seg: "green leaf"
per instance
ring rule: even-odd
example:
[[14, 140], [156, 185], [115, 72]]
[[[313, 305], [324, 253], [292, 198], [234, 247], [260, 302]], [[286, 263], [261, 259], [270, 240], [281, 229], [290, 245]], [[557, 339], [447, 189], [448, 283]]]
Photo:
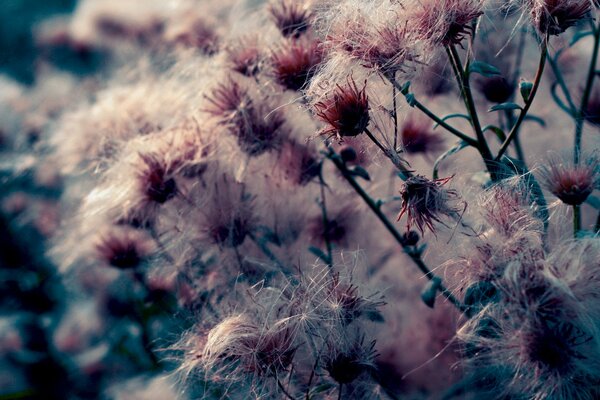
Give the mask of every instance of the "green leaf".
[[385, 322], [385, 320], [382, 314], [377, 310], [370, 310], [365, 312], [366, 317], [371, 321], [374, 322], [381, 323]]
[[330, 264], [331, 264], [332, 260], [330, 260], [328, 256], [320, 249], [316, 247], [312, 246], [310, 246], [309, 249], [310, 252], [327, 263]]
[[406, 81], [408, 82], [404, 83], [400, 89], [400, 92], [405, 96], [409, 94], [410, 86], [411, 86], [411, 82], [410, 81]]
[[530, 114], [529, 114], [524, 117], [524, 121], [529, 120], [535, 122], [536, 122], [543, 127], [547, 127], [546, 126], [545, 120], [540, 117]]
[[464, 148], [469, 146], [467, 142], [461, 140], [454, 146], [440, 156], [435, 162], [433, 168], [433, 179], [438, 179], [439, 175], [438, 177], [439, 164], [448, 157], [458, 152]]
[[500, 128], [494, 125], [487, 125], [481, 130], [484, 132], [488, 130], [492, 130], [496, 135], [500, 142], [501, 143], [502, 143], [506, 140], [506, 136], [503, 130]]
[[533, 83], [528, 81], [521, 81], [520, 84], [520, 93], [524, 101], [527, 103], [530, 97], [532, 89], [533, 89]]
[[522, 110], [522, 107], [515, 103], [509, 102], [505, 103], [503, 103], [492, 106], [488, 111], [491, 112], [503, 110]]
[[435, 300], [439, 289], [441, 285], [441, 279], [438, 277], [433, 277], [425, 286], [421, 294], [421, 298], [426, 305], [431, 308], [434, 308]]
[[586, 203], [587, 203], [593, 207], [598, 210], [600, 210], [600, 198], [597, 197], [593, 195], [589, 195], [586, 201]]
[[414, 95], [415, 94], [410, 93], [405, 95], [406, 100], [409, 105], [409, 106], [414, 107], [416, 103], [416, 99]]
[[335, 386], [334, 384], [330, 383], [324, 383], [317, 386], [311, 390], [311, 394], [316, 394], [325, 392], [330, 390], [334, 388]]
[[360, 177], [368, 181], [371, 181], [370, 176], [366, 170], [362, 167], [360, 166], [356, 166], [354, 169], [350, 170], [350, 171], [352, 175]]
[[474, 61], [469, 67], [469, 74], [476, 73], [486, 77], [490, 77], [497, 76], [501, 75], [501, 71], [494, 66], [480, 61]]
[[[445, 116], [440, 120], [444, 122], [447, 120], [455, 118], [461, 118], [465, 119], [470, 122], [471, 120], [469, 116], [464, 114], [458, 113], [453, 113], [455, 114], [450, 114]], [[437, 122], [432, 129], [436, 129], [439, 125]]]

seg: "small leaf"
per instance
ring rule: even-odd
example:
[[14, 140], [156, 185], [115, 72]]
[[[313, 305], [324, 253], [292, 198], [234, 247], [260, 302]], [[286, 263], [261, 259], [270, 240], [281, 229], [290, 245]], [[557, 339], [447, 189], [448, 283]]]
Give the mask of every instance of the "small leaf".
[[360, 166], [356, 166], [354, 169], [350, 170], [351, 174], [355, 176], [358, 176], [368, 181], [371, 181], [370, 176], [366, 170], [362, 167]]
[[528, 102], [529, 99], [533, 88], [533, 83], [528, 81], [522, 80], [520, 83], [520, 93], [522, 97], [525, 102]]
[[326, 262], [327, 264], [331, 264], [331, 261], [327, 255], [320, 249], [316, 247], [312, 246], [310, 246], [309, 249], [309, 251], [319, 258]]
[[543, 127], [547, 127], [546, 126], [545, 120], [540, 117], [533, 115], [529, 114], [524, 117], [524, 120], [529, 120], [535, 122], [536, 122]]
[[382, 314], [377, 310], [370, 310], [365, 312], [366, 318], [373, 322], [380, 323], [386, 322]]
[[414, 95], [415, 94], [410, 93], [405, 95], [406, 100], [409, 106], [414, 107], [416, 103], [416, 99]]
[[[447, 120], [455, 118], [461, 118], [465, 119], [470, 122], [471, 120], [471, 118], [467, 115], [459, 113], [454, 113], [456, 114], [451, 114], [443, 117], [443, 118], [440, 120], [444, 122]], [[439, 125], [437, 122], [432, 129], [436, 129]]]
[[438, 277], [433, 277], [425, 286], [421, 294], [421, 298], [426, 305], [431, 308], [434, 308], [435, 300], [439, 289], [441, 285], [441, 279]]
[[311, 390], [311, 394], [316, 394], [325, 392], [334, 388], [335, 386], [334, 384], [330, 383], [324, 383], [317, 386]]
[[409, 91], [411, 83], [412, 82], [408, 81], [400, 88], [400, 92], [405, 96], [409, 94]]
[[481, 130], [484, 132], [488, 130], [492, 130], [496, 135], [501, 143], [502, 143], [506, 140], [506, 136], [503, 130], [500, 128], [494, 125], [487, 125]]
[[435, 162], [433, 168], [433, 179], [437, 179], [439, 178], [438, 173], [439, 168], [439, 164], [448, 157], [458, 152], [462, 149], [469, 146], [467, 142], [461, 140], [454, 146], [440, 156]]
[[488, 77], [498, 76], [501, 75], [501, 71], [494, 66], [480, 61], [475, 61], [470, 65], [469, 69], [469, 73], [477, 73], [483, 76]]
[[503, 103], [492, 106], [489, 110], [489, 112], [491, 112], [503, 110], [522, 110], [522, 107], [515, 103], [509, 102], [505, 103]]

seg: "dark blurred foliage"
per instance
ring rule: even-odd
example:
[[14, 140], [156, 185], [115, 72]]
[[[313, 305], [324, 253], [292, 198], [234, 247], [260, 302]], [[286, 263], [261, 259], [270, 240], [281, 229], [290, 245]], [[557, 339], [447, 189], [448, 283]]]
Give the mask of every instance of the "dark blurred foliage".
[[[34, 43], [32, 29], [35, 24], [48, 17], [57, 14], [70, 13], [73, 9], [77, 0], [1, 0], [0, 5], [0, 72], [6, 73], [25, 83], [31, 83], [34, 79], [35, 63], [38, 53]], [[70, 65], [71, 69], [80, 69], [89, 67], [88, 63], [73, 63], [73, 56], [64, 50], [53, 55], [57, 64], [62, 65]]]

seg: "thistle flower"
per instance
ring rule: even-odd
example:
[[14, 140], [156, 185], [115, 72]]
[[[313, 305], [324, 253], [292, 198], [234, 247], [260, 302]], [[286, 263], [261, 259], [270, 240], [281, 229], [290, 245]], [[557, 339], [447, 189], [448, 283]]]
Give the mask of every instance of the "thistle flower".
[[175, 18], [171, 21], [164, 33], [164, 40], [168, 43], [175, 45], [197, 49], [203, 53], [210, 55], [217, 51], [219, 39], [214, 29], [204, 18], [192, 13], [187, 12]]
[[582, 204], [600, 183], [600, 161], [597, 155], [594, 154], [585, 159], [580, 163], [576, 165], [569, 162], [564, 162], [556, 157], [548, 159], [547, 165], [542, 166], [541, 172], [545, 186], [557, 197], [564, 203], [570, 205], [578, 205]]
[[472, 21], [483, 14], [483, 3], [479, 0], [427, 0], [416, 4], [414, 14], [410, 17], [409, 21], [411, 28], [420, 33], [422, 37], [434, 45], [441, 45], [446, 46], [461, 43], [465, 37], [473, 33]]
[[277, 81], [286, 88], [292, 90], [299, 90], [304, 87], [314, 74], [318, 65], [322, 60], [322, 53], [319, 42], [313, 39], [299, 39], [285, 42], [273, 51], [271, 58], [271, 62], [273, 67], [273, 72]]
[[141, 231], [126, 227], [115, 227], [100, 236], [96, 248], [97, 255], [100, 260], [113, 267], [119, 269], [134, 269], [141, 265], [144, 260], [150, 255], [155, 248], [153, 241], [145, 234]]
[[321, 163], [317, 156], [315, 149], [309, 146], [298, 143], [293, 140], [288, 140], [283, 143], [279, 153], [278, 161], [279, 169], [282, 170], [286, 177], [294, 183], [298, 185], [305, 185], [318, 176], [321, 170]]
[[416, 154], [420, 153], [425, 154], [430, 154], [438, 151], [443, 148], [443, 140], [442, 136], [436, 133], [431, 130], [431, 124], [430, 120], [419, 115], [411, 114], [405, 121], [400, 128], [401, 139], [404, 150], [410, 154]]
[[251, 77], [257, 75], [261, 68], [261, 51], [258, 45], [258, 39], [254, 36], [246, 36], [238, 39], [224, 48], [227, 62], [231, 69], [245, 76]]
[[347, 85], [343, 86], [337, 85], [337, 89], [332, 96], [326, 97], [323, 101], [319, 102], [314, 105], [315, 112], [317, 117], [330, 126], [323, 129], [319, 134], [336, 136], [340, 139], [344, 137], [353, 137], [363, 133], [370, 123], [369, 104], [366, 92], [366, 81], [362, 90], [359, 90], [354, 80], [349, 77]]
[[217, 371], [222, 370], [223, 373], [232, 372], [239, 368], [241, 373], [254, 374], [258, 376], [275, 376], [289, 367], [293, 359], [295, 351], [294, 340], [290, 330], [282, 327], [276, 323], [269, 328], [261, 328], [253, 322], [249, 315], [242, 314], [224, 319], [208, 333], [200, 361], [203, 368], [209, 371]]
[[350, 244], [349, 238], [355, 233], [360, 219], [360, 214], [354, 204], [346, 204], [341, 206], [331, 207], [327, 210], [327, 221], [324, 220], [322, 213], [314, 216], [308, 223], [308, 231], [314, 243], [318, 245], [322, 245], [328, 242], [344, 247]]
[[303, 0], [272, 0], [269, 5], [268, 9], [273, 21], [284, 37], [299, 37], [309, 28], [312, 16], [306, 4]]
[[430, 180], [422, 176], [417, 175], [411, 177], [406, 180], [400, 193], [403, 201], [401, 210], [397, 220], [399, 220], [405, 214], [407, 214], [407, 231], [410, 231], [412, 225], [416, 225], [422, 235], [425, 227], [435, 233], [434, 222], [442, 223], [441, 216], [454, 216], [462, 210], [455, 205], [450, 204], [458, 199], [458, 194], [455, 190], [442, 188], [444, 185], [450, 181], [452, 177]]
[[328, 343], [328, 352], [324, 355], [323, 367], [334, 381], [340, 384], [348, 384], [357, 380], [362, 374], [374, 371], [376, 367], [374, 362], [377, 355], [375, 348], [375, 340], [365, 345], [364, 338], [358, 339], [353, 339], [350, 343], [345, 345], [340, 343]]
[[171, 175], [172, 172], [167, 164], [159, 157], [155, 154], [139, 154], [141, 160], [143, 164], [141, 169], [138, 173], [138, 181], [141, 193], [143, 193], [145, 200], [150, 203], [154, 202], [158, 204], [163, 204], [175, 197], [178, 191], [176, 181]]
[[250, 108], [252, 102], [249, 96], [247, 89], [241, 85], [235, 80], [230, 78], [220, 83], [211, 91], [210, 95], [204, 96], [209, 104], [202, 110], [218, 118], [223, 123], [228, 123], [233, 121], [244, 110]]
[[558, 35], [564, 32], [570, 27], [575, 25], [582, 19], [586, 17], [591, 10], [593, 4], [588, 0], [531, 0], [531, 16], [535, 26], [541, 34]]

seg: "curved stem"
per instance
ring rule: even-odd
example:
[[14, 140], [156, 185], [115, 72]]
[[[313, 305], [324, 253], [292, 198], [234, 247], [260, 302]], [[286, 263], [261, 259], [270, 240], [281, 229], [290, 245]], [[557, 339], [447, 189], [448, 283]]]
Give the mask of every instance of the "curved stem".
[[599, 51], [600, 37], [600, 27], [594, 27], [594, 46], [587, 77], [586, 84], [580, 107], [576, 116], [575, 140], [574, 149], [574, 161], [575, 165], [578, 165], [580, 161], [582, 135], [586, 112], [591, 94], [596, 71], [597, 60]]
[[392, 163], [397, 169], [403, 173], [403, 176], [409, 177], [412, 176], [412, 172], [403, 165], [395, 153], [394, 154], [395, 150], [391, 150], [383, 145], [373, 134], [369, 129], [365, 128], [365, 133], [373, 143], [375, 143], [377, 146]]
[[524, 107], [520, 112], [516, 122], [515, 123], [506, 139], [502, 145], [495, 159], [496, 161], [500, 160], [503, 155], [506, 151], [511, 143], [517, 135], [520, 127], [526, 116], [533, 102], [540, 85], [546, 62], [548, 47], [548, 38], [547, 36], [543, 39], [541, 54], [535, 78], [533, 86], [528, 98], [525, 103]]
[[[450, 125], [437, 116], [421, 103], [414, 98], [410, 101], [409, 105], [418, 109], [440, 126], [457, 137], [464, 141], [470, 146], [477, 148], [478, 142], [474, 139], [463, 133]], [[389, 82], [391, 82], [398, 90], [402, 90], [402, 88], [397, 81], [393, 80]]]

